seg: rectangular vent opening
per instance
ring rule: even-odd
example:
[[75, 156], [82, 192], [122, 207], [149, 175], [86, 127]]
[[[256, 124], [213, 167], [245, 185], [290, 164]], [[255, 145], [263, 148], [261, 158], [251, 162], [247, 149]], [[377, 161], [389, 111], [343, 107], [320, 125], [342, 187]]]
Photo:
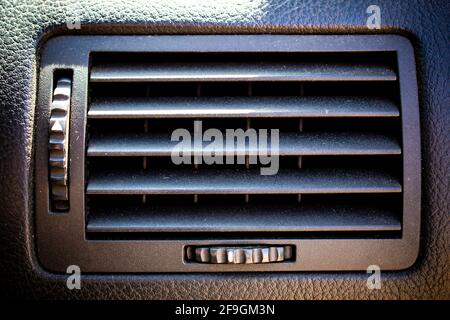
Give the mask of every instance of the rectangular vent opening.
[[[403, 182], [402, 128], [396, 52], [384, 52], [256, 53], [91, 53], [86, 143], [86, 232], [89, 239], [184, 239], [283, 238], [345, 239], [360, 238], [400, 238], [402, 234]], [[225, 133], [225, 129], [279, 129], [279, 172], [272, 176], [261, 176], [259, 164], [193, 164], [174, 165], [170, 155], [177, 142], [170, 141], [174, 129], [185, 128], [193, 134], [194, 122], [200, 119], [204, 130], [215, 128]]]

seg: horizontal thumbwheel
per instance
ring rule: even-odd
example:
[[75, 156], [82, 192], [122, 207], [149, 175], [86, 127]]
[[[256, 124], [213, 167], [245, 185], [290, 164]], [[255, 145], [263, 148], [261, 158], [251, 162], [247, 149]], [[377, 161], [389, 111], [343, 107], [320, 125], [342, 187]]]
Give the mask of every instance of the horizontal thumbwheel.
[[293, 250], [292, 246], [257, 246], [251, 247], [247, 246], [245, 247], [188, 247], [187, 252], [187, 260], [194, 262], [216, 264], [251, 264], [272, 263], [281, 262], [292, 259], [293, 255]]

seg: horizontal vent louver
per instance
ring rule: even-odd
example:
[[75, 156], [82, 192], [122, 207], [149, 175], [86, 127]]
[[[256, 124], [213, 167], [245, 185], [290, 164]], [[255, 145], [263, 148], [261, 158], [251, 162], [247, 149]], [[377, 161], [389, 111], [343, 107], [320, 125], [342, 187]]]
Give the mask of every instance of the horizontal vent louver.
[[[224, 237], [238, 234], [243, 237], [260, 232], [277, 235], [295, 232], [314, 235], [320, 238], [328, 233], [343, 238], [354, 235], [372, 237], [391, 236], [402, 231], [402, 157], [400, 113], [395, 55], [384, 53], [374, 53], [268, 54], [129, 54], [94, 54], [90, 71], [90, 99], [87, 117], [86, 183], [87, 231], [89, 236], [118, 235], [122, 238], [133, 233], [150, 234], [166, 233], [173, 238], [185, 233], [201, 234], [220, 233]], [[233, 129], [280, 129], [279, 147], [280, 159], [278, 175], [261, 176], [259, 166], [250, 163], [230, 165], [174, 165], [169, 157], [176, 143], [170, 140], [173, 129], [186, 128], [192, 132], [195, 120], [201, 120], [204, 128]], [[223, 155], [257, 154], [257, 148], [223, 148]]]

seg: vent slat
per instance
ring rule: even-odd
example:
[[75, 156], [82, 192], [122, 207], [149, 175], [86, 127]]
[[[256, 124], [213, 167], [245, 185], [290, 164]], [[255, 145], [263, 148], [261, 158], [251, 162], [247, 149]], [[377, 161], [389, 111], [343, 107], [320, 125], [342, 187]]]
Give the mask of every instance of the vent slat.
[[243, 232], [336, 232], [359, 231], [396, 231], [401, 230], [401, 223], [397, 212], [393, 209], [362, 206], [291, 206], [287, 205], [279, 206], [257, 206], [229, 206], [225, 207], [213, 206], [183, 206], [170, 207], [166, 206], [111, 208], [104, 207], [91, 209], [91, 214], [87, 224], [87, 232]]
[[401, 192], [401, 186], [397, 179], [386, 173], [371, 170], [315, 169], [297, 171], [293, 170], [283, 170], [272, 176], [260, 175], [260, 171], [233, 169], [214, 170], [208, 169], [197, 171], [181, 170], [164, 170], [141, 172], [134, 172], [130, 170], [110, 172], [110, 173], [100, 171], [92, 172], [87, 184], [87, 194], [283, 194], [364, 193], [384, 193]]
[[222, 62], [206, 63], [187, 62], [181, 63], [97, 63], [91, 68], [90, 82], [161, 82], [168, 81], [172, 82], [195, 81], [311, 81], [396, 81], [397, 77], [395, 72], [391, 67], [377, 64], [329, 63], [305, 63], [291, 62], [287, 63], [271, 62], [226, 63]]
[[[377, 134], [351, 133], [281, 133], [279, 144], [279, 156], [327, 155], [394, 155], [401, 154], [401, 149], [399, 144], [396, 139], [385, 135]], [[87, 156], [99, 156], [103, 157], [112, 156], [170, 156], [178, 142], [171, 140], [170, 134], [127, 134], [99, 134], [93, 135], [90, 139], [87, 151]], [[225, 149], [215, 151], [225, 156], [232, 155], [254, 155], [258, 155], [258, 149], [256, 145], [249, 148], [236, 147]], [[193, 145], [190, 150], [183, 150], [194, 154]], [[205, 142], [204, 147], [210, 144]]]
[[93, 100], [87, 116], [94, 119], [125, 118], [197, 118], [201, 117], [216, 118], [231, 118], [254, 117], [277, 118], [306, 117], [399, 117], [399, 112], [395, 103], [390, 100], [376, 97], [222, 97], [218, 98], [210, 97], [182, 97], [178, 98], [114, 98]]

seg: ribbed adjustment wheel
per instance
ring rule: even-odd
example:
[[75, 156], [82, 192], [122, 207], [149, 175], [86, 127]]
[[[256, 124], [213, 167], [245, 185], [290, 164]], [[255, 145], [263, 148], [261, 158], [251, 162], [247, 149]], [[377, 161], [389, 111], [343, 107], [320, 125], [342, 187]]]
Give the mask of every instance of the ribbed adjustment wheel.
[[71, 95], [71, 79], [63, 78], [58, 80], [53, 93], [53, 98], [50, 110], [49, 135], [49, 175], [51, 195], [52, 208], [57, 211], [65, 211], [69, 209], [68, 180], [68, 165], [69, 115]]
[[256, 264], [281, 262], [292, 259], [293, 253], [292, 246], [247, 246], [245, 247], [199, 247], [195, 248], [189, 247], [187, 252], [188, 260], [202, 263], [219, 264]]

